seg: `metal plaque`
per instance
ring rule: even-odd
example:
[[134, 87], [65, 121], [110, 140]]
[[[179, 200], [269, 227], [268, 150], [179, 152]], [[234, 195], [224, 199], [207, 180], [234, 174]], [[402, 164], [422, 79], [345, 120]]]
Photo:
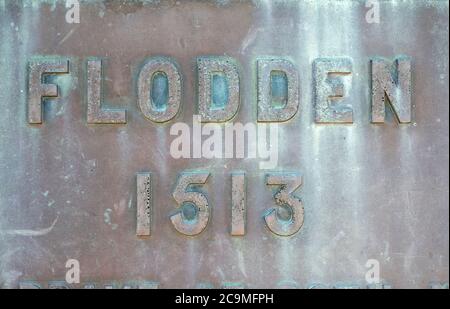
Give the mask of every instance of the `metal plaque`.
[[449, 1], [439, 0], [412, 1], [364, 0], [270, 1], [116, 0], [0, 0], [0, 288], [437, 288], [449, 288], [449, 88], [448, 61]]

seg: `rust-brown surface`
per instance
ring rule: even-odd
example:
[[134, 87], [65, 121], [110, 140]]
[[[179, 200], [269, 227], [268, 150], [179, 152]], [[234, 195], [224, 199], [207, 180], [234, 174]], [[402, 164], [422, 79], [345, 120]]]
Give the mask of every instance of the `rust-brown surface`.
[[[365, 19], [367, 9], [362, 1], [141, 1], [124, 4], [120, 1], [89, 1], [81, 3], [81, 24], [66, 24], [64, 1], [0, 1], [0, 287], [18, 287], [20, 281], [37, 280], [44, 286], [51, 280], [64, 280], [67, 259], [77, 259], [81, 264], [81, 283], [97, 282], [103, 284], [145, 280], [157, 282], [161, 288], [242, 285], [248, 287], [306, 287], [319, 283], [328, 286], [365, 286], [366, 261], [373, 258], [380, 262], [382, 280], [394, 287], [426, 288], [432, 283], [447, 283], [449, 274], [449, 189], [448, 1], [381, 1], [380, 24], [368, 24]], [[259, 160], [231, 159], [173, 159], [168, 152], [173, 138], [168, 133], [173, 122], [192, 123], [192, 115], [196, 113], [197, 89], [196, 57], [214, 55], [233, 57], [240, 66], [240, 108], [233, 122], [257, 122], [256, 58], [271, 56], [290, 59], [298, 69], [300, 106], [298, 113], [288, 122], [280, 124], [280, 149], [278, 169], [300, 172], [304, 181], [297, 193], [304, 205], [304, 224], [298, 233], [290, 237], [278, 237], [265, 226], [263, 214], [275, 205], [272, 189], [266, 185], [266, 171], [259, 169]], [[412, 123], [398, 124], [390, 110], [383, 124], [371, 124], [370, 61], [375, 55], [393, 60], [397, 55], [406, 55], [412, 58]], [[178, 62], [183, 81], [180, 112], [172, 121], [160, 124], [149, 121], [140, 110], [137, 97], [137, 76], [146, 59], [153, 56], [168, 56]], [[353, 124], [315, 124], [314, 117], [313, 60], [328, 57], [350, 57], [353, 62], [350, 101], [353, 105]], [[208, 225], [201, 234], [191, 237], [180, 234], [171, 223], [170, 216], [178, 207], [172, 195], [179, 173], [187, 170], [205, 170], [211, 174], [202, 189], [207, 194], [211, 213]], [[36, 57], [61, 56], [70, 60], [70, 73], [50, 79], [60, 86], [59, 98], [45, 102], [43, 124], [27, 124], [27, 61]], [[127, 109], [127, 124], [87, 124], [86, 63], [91, 56], [103, 58], [105, 107]], [[151, 237], [136, 237], [136, 173], [152, 172], [153, 210]], [[245, 236], [231, 236], [231, 172], [246, 171], [246, 206], [248, 211]]]

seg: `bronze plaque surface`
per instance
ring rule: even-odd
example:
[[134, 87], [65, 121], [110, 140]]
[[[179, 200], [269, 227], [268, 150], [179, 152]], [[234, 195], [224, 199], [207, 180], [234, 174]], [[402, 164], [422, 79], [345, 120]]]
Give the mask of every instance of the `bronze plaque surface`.
[[[319, 287], [449, 287], [449, 152], [448, 1], [268, 1], [114, 1], [0, 0], [0, 287], [107, 287], [194, 288], [199, 287], [296, 288]], [[225, 134], [229, 124], [247, 127], [245, 138], [228, 142]], [[183, 130], [188, 130], [186, 149], [176, 147]], [[213, 152], [207, 141], [213, 131], [217, 137]], [[260, 135], [270, 147], [260, 150]], [[258, 132], [256, 139], [251, 140], [251, 130]]]

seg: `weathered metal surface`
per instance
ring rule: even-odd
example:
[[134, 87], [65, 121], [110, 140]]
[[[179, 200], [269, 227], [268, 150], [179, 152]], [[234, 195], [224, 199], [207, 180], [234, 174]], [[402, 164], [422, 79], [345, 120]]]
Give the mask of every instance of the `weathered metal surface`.
[[[67, 287], [67, 260], [79, 261], [81, 287], [189, 287], [419, 287], [448, 288], [449, 264], [449, 180], [448, 1], [379, 1], [379, 22], [368, 21], [366, 1], [80, 1], [80, 23], [67, 23], [65, 1], [0, 0], [0, 242], [0, 287]], [[259, 158], [176, 158], [170, 154], [172, 126], [179, 121], [192, 126], [193, 116], [200, 113], [204, 122], [219, 121], [256, 124], [289, 119], [278, 123], [279, 142], [278, 165], [272, 170], [261, 169]], [[271, 65], [270, 58], [294, 66], [268, 79], [258, 67], [258, 59]], [[258, 110], [260, 92], [282, 103], [265, 117]], [[381, 282], [369, 285], [366, 274], [373, 260], [379, 261]], [[314, 64], [317, 59], [349, 59], [324, 68], [318, 80]], [[165, 71], [158, 83], [162, 88], [148, 89], [156, 79], [151, 70]], [[226, 61], [225, 69], [216, 62], [197, 65], [212, 58]], [[218, 81], [208, 79], [201, 70], [212, 70]], [[229, 98], [232, 103], [221, 109], [220, 103]], [[170, 102], [166, 109], [160, 107], [162, 101]]]

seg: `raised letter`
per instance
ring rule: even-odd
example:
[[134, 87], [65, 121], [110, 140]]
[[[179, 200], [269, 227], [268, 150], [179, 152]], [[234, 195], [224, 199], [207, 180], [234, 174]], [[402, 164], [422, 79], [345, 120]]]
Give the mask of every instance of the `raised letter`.
[[232, 173], [232, 205], [231, 236], [241, 236], [245, 235], [246, 231], [246, 185], [245, 172], [238, 171]]
[[302, 177], [297, 173], [271, 173], [266, 175], [266, 181], [267, 185], [275, 185], [280, 187], [279, 191], [274, 196], [276, 203], [279, 207], [278, 210], [274, 208], [269, 209], [264, 216], [266, 224], [271, 231], [276, 234], [282, 236], [290, 236], [298, 232], [303, 225], [304, 217], [304, 210], [302, 201], [292, 193], [302, 185]]
[[176, 230], [185, 235], [192, 236], [200, 234], [207, 226], [209, 219], [210, 211], [208, 201], [204, 193], [197, 191], [195, 191], [189, 187], [192, 185], [200, 185], [205, 184], [209, 176], [209, 172], [188, 172], [180, 174], [173, 196], [179, 206], [177, 212], [171, 215], [170, 219]]
[[69, 60], [56, 61], [34, 60], [29, 62], [29, 74], [28, 97], [28, 122], [31, 124], [41, 124], [43, 116], [42, 107], [42, 98], [58, 97], [58, 86], [54, 84], [50, 84], [44, 83], [44, 76], [50, 74], [65, 74], [69, 73]]
[[353, 109], [350, 101], [345, 99], [351, 88], [352, 84], [352, 61], [348, 58], [342, 58], [328, 59], [315, 59], [314, 64], [315, 105], [315, 121], [318, 123], [353, 123]]
[[87, 122], [90, 124], [126, 124], [126, 110], [101, 109], [102, 93], [102, 85], [103, 81], [102, 74], [102, 60], [89, 60], [87, 63]]
[[291, 62], [283, 59], [261, 59], [257, 61], [258, 72], [257, 70], [257, 84], [258, 92], [257, 96], [258, 106], [258, 113], [257, 117], [259, 122], [283, 122], [292, 118], [297, 112], [299, 104], [299, 79], [297, 71]]
[[232, 59], [224, 57], [201, 57], [197, 59], [198, 71], [198, 109], [202, 122], [224, 122], [229, 120], [234, 117], [238, 110], [240, 102], [239, 75], [236, 65]]
[[400, 124], [401, 123], [411, 123], [411, 61], [409, 57], [401, 56], [395, 60], [394, 66], [386, 60], [378, 58], [372, 60], [372, 123], [384, 123], [385, 119], [385, 103], [389, 102]]
[[161, 123], [173, 119], [177, 114], [180, 108], [181, 100], [181, 77], [176, 66], [171, 60], [163, 58], [155, 58], [148, 61], [141, 70], [138, 81], [138, 100], [140, 108], [145, 117], [152, 121]]
[[151, 234], [152, 206], [152, 181], [150, 173], [138, 173], [137, 176], [137, 225], [136, 232], [137, 236], [150, 236]]

